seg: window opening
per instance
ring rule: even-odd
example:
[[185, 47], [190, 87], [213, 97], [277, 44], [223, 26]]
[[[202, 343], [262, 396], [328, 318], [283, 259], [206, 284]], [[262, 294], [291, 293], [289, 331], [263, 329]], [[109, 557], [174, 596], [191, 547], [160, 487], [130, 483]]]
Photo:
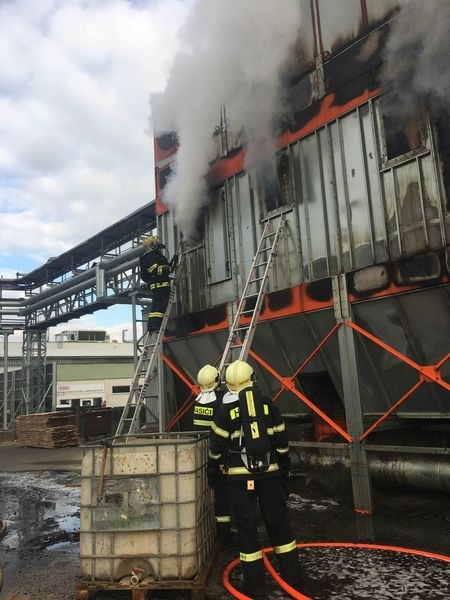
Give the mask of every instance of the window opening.
[[114, 394], [125, 393], [129, 393], [130, 391], [130, 386], [128, 385], [115, 385], [117, 386], [112, 386], [112, 393]]
[[383, 158], [385, 163], [403, 156], [408, 156], [415, 152], [426, 148], [426, 130], [423, 113], [416, 111], [412, 113], [394, 114], [389, 112], [389, 104], [380, 102], [380, 117], [384, 142]]
[[167, 167], [160, 171], [159, 176], [159, 189], [162, 190], [166, 185], [173, 172], [171, 168]]
[[261, 173], [265, 205], [268, 213], [279, 208], [290, 205], [292, 201], [291, 180], [291, 167], [288, 153], [285, 151], [278, 154], [276, 158], [276, 167], [272, 168], [267, 168]]

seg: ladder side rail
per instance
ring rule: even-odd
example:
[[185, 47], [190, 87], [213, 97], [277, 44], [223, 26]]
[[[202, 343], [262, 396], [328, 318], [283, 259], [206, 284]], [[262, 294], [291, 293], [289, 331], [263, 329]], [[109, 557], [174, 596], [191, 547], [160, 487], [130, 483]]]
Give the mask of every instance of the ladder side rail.
[[255, 254], [253, 258], [251, 267], [245, 284], [242, 293], [241, 298], [238, 304], [229, 333], [224, 352], [218, 367], [219, 371], [222, 375], [223, 370], [227, 363], [228, 358], [234, 342], [240, 319], [249, 296], [248, 291], [253, 282], [255, 271], [262, 265], [257, 265], [260, 255], [264, 252], [263, 247], [270, 234], [269, 231], [270, 227], [269, 222], [266, 222]]
[[[270, 231], [270, 221], [266, 223], [256, 252], [253, 259], [251, 268], [231, 327], [225, 349], [218, 367], [219, 371], [223, 376], [223, 370], [226, 365], [230, 350], [234, 347], [233, 342], [236, 336], [237, 330], [243, 330], [247, 329], [244, 341], [248, 340], [249, 327], [256, 322], [261, 308], [264, 295], [264, 289], [267, 282], [268, 276], [273, 260], [274, 250], [277, 246], [279, 237], [284, 221], [283, 217], [281, 217], [275, 232]], [[244, 311], [243, 309], [249, 297], [257, 296], [257, 301], [253, 310], [252, 317], [250, 325], [239, 327], [239, 321]], [[259, 284], [259, 291], [249, 296], [248, 291], [251, 285], [258, 282]], [[261, 255], [270, 250], [269, 255], [265, 264], [257, 264]], [[265, 266], [264, 275], [255, 279], [255, 271]], [[274, 236], [271, 247], [264, 248], [267, 238]], [[242, 346], [239, 352], [242, 353]]]
[[255, 332], [257, 323], [261, 309], [265, 294], [265, 289], [269, 278], [269, 274], [273, 264], [284, 222], [282, 217], [275, 232], [273, 242], [265, 268], [261, 283], [261, 287], [250, 322], [248, 325], [239, 355], [239, 360], [246, 360]]
[[144, 363], [147, 359], [150, 342], [150, 336], [148, 332], [145, 334], [143, 346], [132, 380], [128, 397], [120, 418], [116, 431], [116, 435], [122, 435], [125, 423], [125, 422], [130, 420], [129, 411], [132, 406], [136, 407], [138, 403], [138, 399], [140, 387], [140, 383], [139, 382], [144, 372]]
[[[172, 307], [176, 297], [176, 290], [179, 280], [179, 274], [181, 270], [184, 259], [184, 252], [180, 257], [171, 288], [168, 303], [157, 336], [156, 341], [152, 343], [152, 338], [154, 334], [147, 332], [145, 337], [143, 350], [140, 357], [132, 380], [132, 384], [127, 402], [122, 412], [116, 432], [116, 436], [123, 435], [125, 431], [125, 423], [129, 421], [128, 434], [134, 433], [137, 424], [139, 420], [139, 413], [146, 397], [146, 388], [149, 384], [156, 370], [156, 363], [162, 347], [162, 343], [165, 331]], [[129, 411], [132, 406], [134, 407], [134, 412], [132, 417], [127, 416]], [[149, 357], [149, 351], [151, 347], [153, 348]]]

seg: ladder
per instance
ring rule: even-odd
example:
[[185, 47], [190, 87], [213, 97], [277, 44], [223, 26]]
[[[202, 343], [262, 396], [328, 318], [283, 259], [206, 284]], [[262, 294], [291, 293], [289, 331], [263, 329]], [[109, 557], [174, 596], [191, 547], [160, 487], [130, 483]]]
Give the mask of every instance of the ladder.
[[[279, 222], [273, 229], [270, 221], [266, 222], [257, 250], [253, 259], [250, 271], [230, 329], [228, 339], [218, 368], [223, 380], [226, 367], [235, 360], [246, 360], [251, 346], [262, 305], [271, 267], [275, 258], [278, 245], [286, 220], [281, 216]], [[250, 321], [246, 324], [241, 323], [241, 317], [250, 317]]]
[[145, 332], [141, 353], [133, 376], [127, 401], [122, 412], [115, 434], [117, 436], [132, 435], [137, 433], [140, 422], [140, 413], [143, 406], [149, 411], [157, 422], [157, 416], [149, 405], [149, 399], [153, 397], [156, 403], [152, 408], [156, 409], [157, 394], [151, 394], [151, 386], [157, 383], [159, 356], [161, 351], [162, 343], [172, 307], [176, 297], [176, 290], [179, 282], [184, 260], [184, 253], [182, 253], [175, 271], [168, 303], [158, 332]]

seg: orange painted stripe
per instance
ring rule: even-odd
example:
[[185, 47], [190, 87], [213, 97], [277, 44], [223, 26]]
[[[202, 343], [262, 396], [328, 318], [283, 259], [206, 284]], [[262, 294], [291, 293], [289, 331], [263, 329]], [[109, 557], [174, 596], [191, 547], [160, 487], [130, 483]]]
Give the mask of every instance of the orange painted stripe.
[[376, 97], [382, 93], [382, 89], [378, 88], [373, 90], [366, 90], [359, 96], [354, 98], [350, 101], [343, 105], [339, 104], [334, 104], [335, 95], [331, 94], [324, 97], [321, 103], [320, 109], [317, 114], [308, 121], [302, 128], [295, 132], [287, 131], [282, 134], [278, 144], [279, 148], [284, 147], [312, 133], [326, 124], [335, 120], [344, 114], [358, 107], [359, 105], [367, 103], [369, 99]]
[[[282, 148], [310, 134], [326, 124], [335, 120], [344, 114], [367, 102], [368, 100], [377, 96], [383, 91], [380, 87], [374, 90], [365, 90], [362, 94], [343, 105], [334, 103], [335, 95], [331, 94], [324, 97], [320, 102], [320, 107], [318, 112], [302, 127], [296, 131], [286, 131], [279, 137], [278, 144], [278, 148]], [[211, 167], [206, 175], [206, 182], [209, 187], [213, 187], [221, 183], [228, 178], [244, 170], [245, 152], [242, 148], [233, 155], [223, 158], [219, 160]], [[166, 151], [162, 151], [155, 141], [155, 163], [158, 164], [158, 161], [166, 158], [174, 153], [174, 147]], [[165, 206], [163, 212], [167, 210]]]
[[[263, 303], [264, 311], [261, 311], [258, 321], [264, 321], [276, 318], [291, 316], [296, 314], [303, 313], [329, 308], [333, 306], [333, 298], [323, 301], [314, 299], [309, 296], [307, 289], [309, 284], [302, 284], [288, 289], [292, 294], [292, 300], [288, 305], [278, 310], [273, 310], [269, 308], [270, 294], [265, 296]], [[248, 324], [252, 317], [241, 317], [241, 324]]]
[[153, 144], [154, 148], [154, 154], [155, 164], [157, 165], [159, 161], [164, 159], [171, 155], [175, 155], [179, 145], [175, 144], [166, 150], [162, 149], [157, 142], [157, 139], [155, 135]]

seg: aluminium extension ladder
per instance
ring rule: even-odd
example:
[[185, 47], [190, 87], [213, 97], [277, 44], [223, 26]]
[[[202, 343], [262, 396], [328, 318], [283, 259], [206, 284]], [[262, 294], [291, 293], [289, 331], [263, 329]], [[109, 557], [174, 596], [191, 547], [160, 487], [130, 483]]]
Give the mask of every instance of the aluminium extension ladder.
[[159, 375], [158, 371], [159, 357], [161, 350], [162, 342], [172, 307], [176, 297], [176, 289], [178, 285], [184, 259], [184, 253], [181, 253], [172, 283], [168, 303], [158, 332], [145, 332], [141, 353], [133, 377], [128, 398], [121, 415], [115, 436], [132, 435], [138, 433], [141, 409], [144, 405], [157, 422], [157, 418], [148, 405], [150, 398], [158, 399], [157, 394], [150, 393], [150, 386], [154, 386]]
[[[284, 217], [282, 215], [274, 230], [270, 221], [266, 222], [258, 247], [253, 259], [251, 268], [236, 311], [222, 357], [218, 368], [223, 380], [226, 367], [235, 360], [246, 360], [251, 346], [262, 305], [269, 277], [270, 270], [276, 255], [278, 245], [285, 223]], [[241, 323], [241, 317], [250, 317], [250, 322], [246, 324]]]

